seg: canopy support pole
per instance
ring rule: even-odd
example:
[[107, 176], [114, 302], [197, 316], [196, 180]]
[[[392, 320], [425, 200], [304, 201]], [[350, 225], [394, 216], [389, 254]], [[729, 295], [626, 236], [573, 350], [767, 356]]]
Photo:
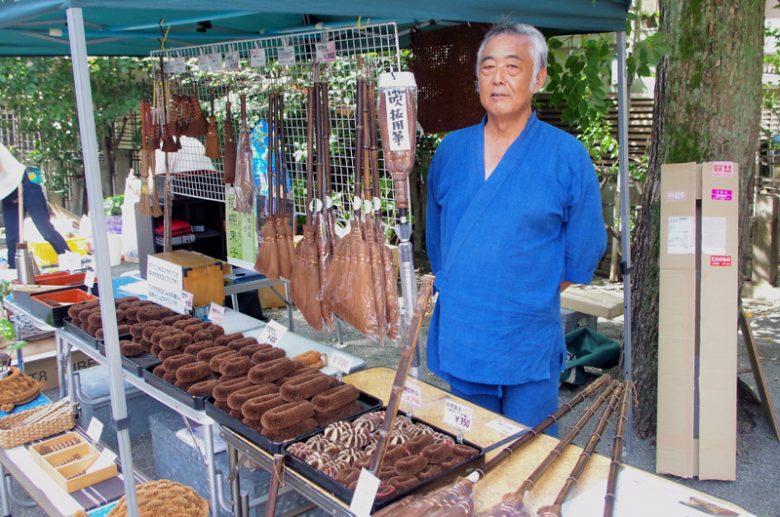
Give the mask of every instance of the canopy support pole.
[[[622, 258], [621, 265], [624, 287], [624, 306], [623, 357], [624, 377], [626, 381], [632, 381], [632, 366], [631, 283], [631, 249], [628, 162], [628, 118], [629, 112], [627, 76], [627, 44], [625, 31], [616, 32], [617, 39], [618, 109], [619, 176], [620, 205], [620, 229]], [[627, 415], [625, 445], [626, 452], [630, 454], [633, 443], [633, 416], [632, 405], [629, 406]]]
[[96, 278], [100, 287], [100, 305], [110, 379], [109, 383], [112, 415], [117, 433], [128, 510], [131, 517], [138, 517], [138, 512], [134, 481], [134, 474], [128, 427], [127, 412], [119, 347], [119, 343], [111, 276], [103, 201], [103, 192], [98, 157], [97, 141], [87, 55], [82, 8], [68, 8], [66, 12], [78, 115], [88, 202], [94, 241]]

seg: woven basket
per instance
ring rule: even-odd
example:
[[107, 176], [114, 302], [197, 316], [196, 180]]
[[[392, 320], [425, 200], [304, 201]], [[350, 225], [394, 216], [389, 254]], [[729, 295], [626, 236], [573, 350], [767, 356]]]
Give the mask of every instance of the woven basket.
[[23, 421], [29, 417], [47, 409], [52, 404], [46, 404], [15, 414], [0, 418], [0, 448], [11, 448], [53, 435], [71, 429], [75, 426], [75, 411], [70, 411], [51, 417], [45, 417], [29, 425], [22, 425]]
[[11, 372], [7, 377], [0, 379], [0, 410], [8, 412], [12, 411], [15, 406], [27, 403], [33, 400], [38, 396], [45, 385], [44, 381], [37, 381], [25, 374], [15, 367], [11, 367]]

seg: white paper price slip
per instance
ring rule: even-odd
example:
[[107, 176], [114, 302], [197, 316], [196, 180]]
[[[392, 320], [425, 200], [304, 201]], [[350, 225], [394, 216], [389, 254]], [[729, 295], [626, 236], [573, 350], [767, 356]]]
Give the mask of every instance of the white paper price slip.
[[84, 285], [89, 289], [93, 287], [95, 282], [96, 276], [95, 272], [90, 270], [85, 273]]
[[353, 360], [351, 357], [339, 352], [333, 352], [330, 357], [329, 364], [331, 366], [339, 372], [345, 374], [349, 374], [352, 368], [353, 364]]
[[364, 468], [361, 470], [350, 506], [350, 510], [356, 517], [366, 517], [370, 516], [372, 507], [381, 481], [369, 471]]
[[284, 326], [274, 320], [270, 320], [266, 325], [256, 340], [261, 343], [269, 343], [276, 346], [283, 336], [284, 336], [288, 329]]
[[422, 406], [422, 400], [423, 398], [421, 386], [417, 383], [411, 380], [407, 380], [403, 392], [401, 396], [401, 400], [410, 407], [414, 408], [418, 408]]
[[225, 307], [213, 302], [210, 305], [208, 316], [208, 320], [215, 324], [220, 325], [224, 322], [224, 317]]
[[473, 422], [473, 408], [460, 404], [451, 400], [444, 400], [444, 410], [443, 421], [448, 424], [454, 426], [463, 431], [468, 431], [472, 428]]

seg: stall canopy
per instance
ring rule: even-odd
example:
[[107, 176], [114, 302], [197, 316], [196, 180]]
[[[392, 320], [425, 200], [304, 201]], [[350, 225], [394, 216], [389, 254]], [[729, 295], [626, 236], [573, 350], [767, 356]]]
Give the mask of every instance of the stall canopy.
[[494, 23], [501, 20], [529, 23], [541, 28], [569, 32], [614, 32], [624, 30], [630, 0], [559, 0], [544, 2], [536, 0], [365, 0], [358, 2], [339, 0], [233, 0], [227, 2], [203, 0], [1, 0], [0, 5], [0, 55], [24, 56], [69, 55], [69, 35], [64, 11], [71, 7], [82, 8], [88, 54], [96, 55], [148, 56], [150, 51], [160, 49], [161, 25], [167, 31], [166, 48], [232, 41], [313, 28], [394, 20], [402, 27], [432, 22], [475, 22]]

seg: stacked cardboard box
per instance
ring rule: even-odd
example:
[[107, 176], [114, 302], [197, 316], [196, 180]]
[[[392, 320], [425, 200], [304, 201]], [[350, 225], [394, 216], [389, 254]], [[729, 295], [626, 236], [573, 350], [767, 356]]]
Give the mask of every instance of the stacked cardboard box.
[[738, 302], [738, 247], [739, 181], [737, 164], [729, 162], [700, 163], [663, 165], [661, 176], [661, 224], [658, 376], [657, 471], [685, 477], [697, 476], [702, 479], [734, 480], [736, 473], [736, 393], [737, 363], [736, 357]]

